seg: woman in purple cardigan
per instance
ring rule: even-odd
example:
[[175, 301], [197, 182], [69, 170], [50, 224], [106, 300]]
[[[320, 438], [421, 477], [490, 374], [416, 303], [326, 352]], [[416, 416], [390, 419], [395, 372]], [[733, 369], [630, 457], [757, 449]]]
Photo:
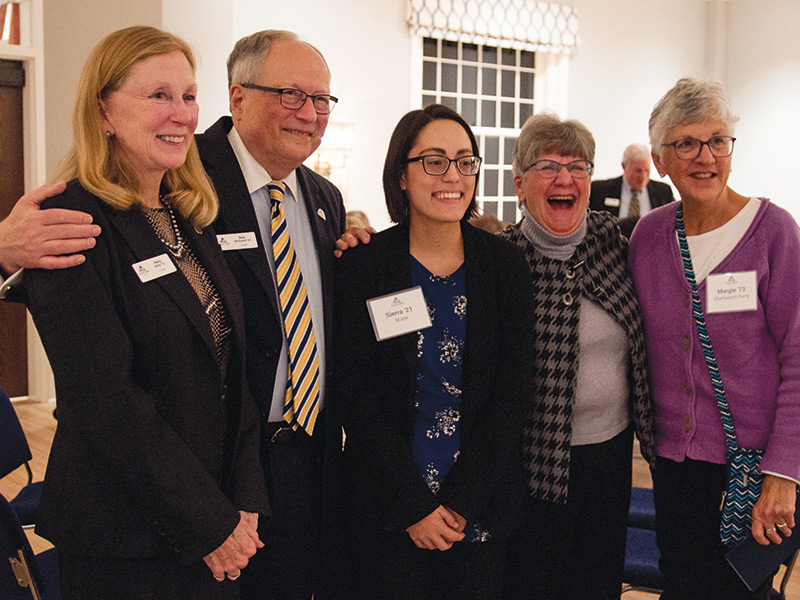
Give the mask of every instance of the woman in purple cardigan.
[[765, 476], [759, 498], [753, 510], [752, 536], [761, 544], [776, 543], [795, 526], [794, 510], [800, 471], [800, 312], [796, 301], [800, 295], [800, 231], [790, 215], [764, 198], [742, 196], [727, 186], [734, 143], [733, 128], [736, 118], [719, 84], [682, 78], [655, 106], [649, 124], [653, 160], [661, 176], [668, 173], [682, 200], [651, 212], [638, 223], [631, 240], [629, 262], [643, 311], [653, 403], [656, 461], [653, 473], [658, 541], [666, 584], [664, 600], [691, 598], [766, 598], [772, 582], [750, 593], [723, 559], [725, 548], [719, 539], [720, 500], [726, 484], [726, 438], [691, 307], [692, 295], [679, 250], [675, 226], [681, 211], [702, 307], [740, 447], [763, 450], [761, 469]]

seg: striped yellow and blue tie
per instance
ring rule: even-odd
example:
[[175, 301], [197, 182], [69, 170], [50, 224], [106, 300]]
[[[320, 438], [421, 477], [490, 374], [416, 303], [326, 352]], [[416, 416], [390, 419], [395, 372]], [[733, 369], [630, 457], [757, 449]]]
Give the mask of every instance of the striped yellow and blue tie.
[[295, 429], [301, 427], [311, 436], [319, 411], [319, 366], [315, 337], [307, 294], [299, 264], [288, 231], [283, 204], [285, 185], [281, 182], [272, 182], [267, 186], [272, 205], [271, 231], [279, 296], [289, 350], [288, 378], [283, 413], [284, 419]]

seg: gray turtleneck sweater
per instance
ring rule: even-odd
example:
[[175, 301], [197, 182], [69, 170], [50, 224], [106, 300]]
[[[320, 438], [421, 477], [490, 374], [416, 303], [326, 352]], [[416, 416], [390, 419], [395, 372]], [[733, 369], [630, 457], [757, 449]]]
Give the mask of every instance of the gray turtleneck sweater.
[[[625, 331], [601, 306], [585, 296], [581, 296], [578, 333], [579, 344], [577, 382], [573, 409], [571, 446], [601, 443], [614, 437], [626, 428], [630, 422], [628, 406], [630, 357]], [[587, 221], [585, 217], [574, 232], [566, 236], [557, 236], [544, 229], [530, 214], [524, 205], [520, 208], [523, 215], [522, 232], [538, 251], [551, 259], [565, 261], [571, 258], [577, 247], [583, 240], [586, 234]]]

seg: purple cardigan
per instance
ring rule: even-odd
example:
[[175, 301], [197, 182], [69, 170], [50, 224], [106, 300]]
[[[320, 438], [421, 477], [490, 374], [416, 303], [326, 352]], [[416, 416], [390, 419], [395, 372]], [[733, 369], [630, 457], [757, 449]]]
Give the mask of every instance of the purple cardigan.
[[[798, 226], [786, 211], [761, 198], [761, 206], [743, 238], [711, 273], [731, 273], [756, 270], [758, 303], [756, 311], [706, 314], [706, 320], [741, 448], [763, 449], [762, 470], [800, 480], [800, 237]], [[628, 267], [633, 276], [643, 312], [653, 406], [656, 455], [681, 462], [685, 457], [715, 463], [725, 463], [726, 441], [690, 306], [691, 293], [680, 258], [674, 224], [678, 203], [671, 203], [650, 212], [638, 222], [630, 243]], [[699, 284], [701, 303], [706, 307], [706, 280]]]

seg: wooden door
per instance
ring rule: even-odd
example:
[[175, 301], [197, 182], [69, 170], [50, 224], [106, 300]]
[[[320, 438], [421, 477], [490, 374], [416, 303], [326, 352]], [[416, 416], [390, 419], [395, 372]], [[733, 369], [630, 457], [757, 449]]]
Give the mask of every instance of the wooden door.
[[[6, 217], [19, 197], [23, 194], [24, 186], [22, 88], [24, 84], [24, 72], [22, 62], [16, 61], [0, 60], [0, 220]], [[26, 312], [24, 306], [0, 301], [0, 384], [12, 397], [28, 395], [27, 335]]]

